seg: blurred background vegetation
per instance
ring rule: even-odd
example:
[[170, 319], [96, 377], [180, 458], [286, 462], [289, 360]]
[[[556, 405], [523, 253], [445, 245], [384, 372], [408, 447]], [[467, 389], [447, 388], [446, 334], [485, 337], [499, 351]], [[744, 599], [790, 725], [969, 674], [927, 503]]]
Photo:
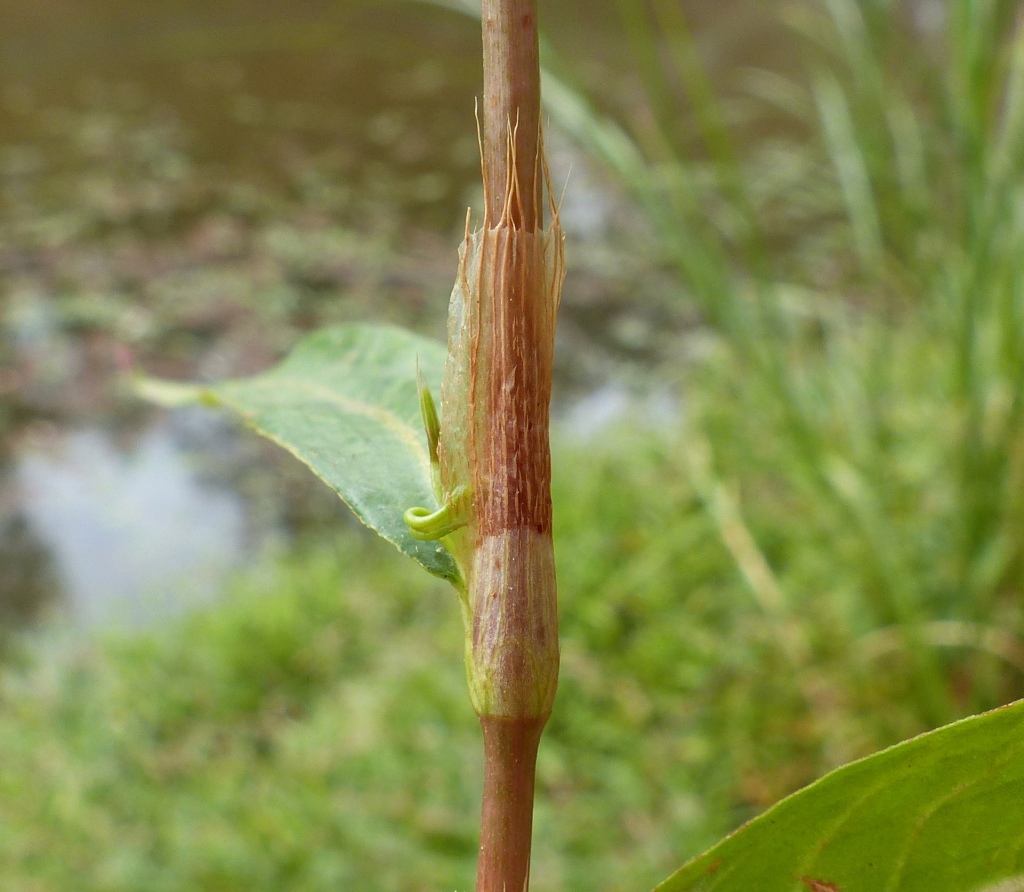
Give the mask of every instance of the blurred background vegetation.
[[[563, 633], [563, 679], [538, 768], [536, 890], [645, 889], [720, 835], [830, 768], [941, 723], [1024, 696], [1024, 21], [1010, 0], [798, 0], [732, 3], [545, 0], [548, 143], [569, 237], [570, 270], [558, 343], [554, 442], [556, 526]], [[281, 8], [253, 1], [2, 3], [0, 45], [0, 617], [0, 876], [16, 891], [468, 889], [472, 884], [480, 775], [477, 731], [464, 689], [459, 622], [453, 594], [372, 538], [295, 463], [208, 412], [158, 413], [130, 399], [121, 382], [131, 369], [198, 380], [246, 374], [268, 366], [303, 332], [334, 321], [386, 319], [441, 337], [465, 206], [480, 203], [472, 98], [479, 88], [478, 25], [460, 4], [304, 0]]]

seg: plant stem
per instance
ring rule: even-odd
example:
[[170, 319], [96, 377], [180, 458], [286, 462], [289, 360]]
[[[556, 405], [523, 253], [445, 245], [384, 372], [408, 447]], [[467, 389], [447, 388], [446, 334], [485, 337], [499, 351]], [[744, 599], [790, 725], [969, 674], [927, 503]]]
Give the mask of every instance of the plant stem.
[[[536, 0], [482, 0], [482, 19], [484, 78], [484, 108], [483, 139], [485, 190], [486, 197], [485, 226], [495, 226], [502, 217], [508, 183], [514, 181], [524, 186], [518, 204], [511, 208], [509, 218], [511, 227], [532, 230], [540, 229], [542, 180], [539, 169], [540, 109], [540, 74]], [[515, 133], [515, 151], [510, 153], [508, 135], [510, 126]]]
[[[478, 437], [472, 485], [475, 513], [473, 553], [469, 578], [471, 611], [470, 684], [484, 736], [484, 779], [477, 892], [527, 892], [529, 880], [536, 759], [541, 734], [551, 709], [558, 668], [557, 619], [551, 530], [550, 463], [548, 427], [554, 318], [561, 278], [561, 235], [554, 220], [549, 243], [542, 234], [544, 185], [540, 125], [540, 79], [536, 0], [482, 0], [484, 79], [482, 158], [486, 202], [474, 306], [479, 308], [478, 352], [472, 364]], [[547, 268], [548, 244], [553, 244], [554, 265]]]
[[536, 758], [544, 719], [509, 720], [492, 717], [480, 717], [484, 740], [485, 770], [477, 892], [521, 892], [528, 889], [532, 833]]

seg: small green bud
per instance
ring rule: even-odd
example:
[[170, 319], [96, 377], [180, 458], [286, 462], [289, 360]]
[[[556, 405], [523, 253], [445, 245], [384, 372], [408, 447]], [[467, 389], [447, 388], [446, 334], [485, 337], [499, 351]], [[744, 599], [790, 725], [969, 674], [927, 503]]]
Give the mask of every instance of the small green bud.
[[453, 493], [445, 497], [442, 506], [433, 512], [421, 507], [414, 507], [406, 510], [403, 517], [413, 537], [425, 541], [440, 540], [466, 525], [469, 521], [466, 487], [458, 487]]
[[420, 408], [428, 444], [430, 460], [432, 465], [438, 465], [438, 444], [440, 436], [440, 421], [433, 397], [420, 368], [417, 366], [416, 374]]
[[417, 382], [420, 410], [428, 445], [428, 451], [430, 462], [430, 474], [432, 490], [439, 502], [443, 503], [445, 499], [445, 492], [441, 480], [441, 475], [438, 454], [438, 447], [440, 436], [440, 422], [436, 406], [433, 397], [420, 368], [416, 366]]

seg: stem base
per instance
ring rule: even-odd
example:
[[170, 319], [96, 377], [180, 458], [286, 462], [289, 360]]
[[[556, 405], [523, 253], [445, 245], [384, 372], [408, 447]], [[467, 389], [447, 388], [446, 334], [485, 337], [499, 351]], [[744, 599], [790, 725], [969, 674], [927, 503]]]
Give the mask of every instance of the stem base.
[[528, 892], [536, 760], [541, 734], [547, 718], [509, 719], [481, 717], [484, 745], [485, 768], [481, 835], [476, 892]]

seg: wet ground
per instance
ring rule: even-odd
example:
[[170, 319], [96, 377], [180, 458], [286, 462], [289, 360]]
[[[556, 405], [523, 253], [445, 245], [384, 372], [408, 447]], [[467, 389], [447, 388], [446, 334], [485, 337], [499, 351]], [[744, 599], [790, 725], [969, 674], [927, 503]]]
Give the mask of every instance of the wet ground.
[[[339, 504], [295, 465], [217, 415], [198, 410], [167, 415], [137, 404], [122, 386], [131, 369], [198, 380], [245, 374], [266, 367], [304, 331], [325, 323], [368, 318], [403, 322], [440, 336], [465, 206], [478, 203], [478, 164], [472, 108], [480, 77], [477, 23], [435, 5], [397, 2], [163, 3], [40, 0], [30, 4], [0, 0], [0, 376], [0, 619], [7, 627], [58, 614], [86, 626], [145, 621], [213, 597], [227, 572], [258, 550], [300, 532], [350, 522]], [[671, 286], [650, 275], [636, 221], [616, 189], [553, 129], [548, 140], [556, 181], [571, 177], [563, 211], [573, 257], [559, 342], [559, 412], [567, 427], [587, 431], [622, 409], [670, 330], [683, 322], [663, 295]], [[549, 3], [542, 7], [555, 45], [580, 80], [601, 85], [596, 95], [610, 107], [629, 105], [635, 86], [610, 3]], [[757, 63], [767, 50], [728, 14], [697, 5], [696, 24], [706, 29], [709, 56]], [[658, 411], [671, 411], [656, 385], [649, 388]]]

